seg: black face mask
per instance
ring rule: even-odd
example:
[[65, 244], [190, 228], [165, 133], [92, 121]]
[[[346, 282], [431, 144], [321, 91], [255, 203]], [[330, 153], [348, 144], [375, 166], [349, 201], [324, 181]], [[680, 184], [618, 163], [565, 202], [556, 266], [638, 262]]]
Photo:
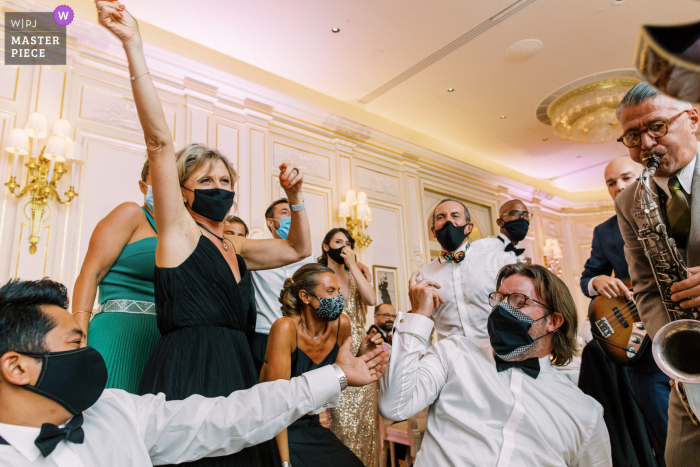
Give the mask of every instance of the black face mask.
[[512, 220], [504, 223], [503, 227], [511, 241], [515, 243], [519, 242], [525, 238], [529, 229], [530, 222], [523, 218]]
[[192, 190], [182, 187], [189, 191], [192, 191], [195, 195], [194, 200], [191, 207], [194, 212], [216, 222], [222, 222], [230, 210], [233, 204], [235, 193], [236, 192], [218, 188], [208, 189], [198, 189]]
[[501, 302], [494, 307], [488, 318], [487, 327], [491, 345], [497, 356], [506, 361], [517, 357], [532, 347], [538, 339], [545, 337], [548, 333], [533, 340], [529, 333], [530, 329], [535, 322], [545, 318], [552, 313], [548, 313], [538, 320], [534, 320], [512, 306], [507, 302]]
[[458, 249], [469, 235], [463, 233], [467, 224], [457, 227], [451, 221], [447, 221], [439, 230], [436, 230], [436, 237], [442, 248], [449, 252], [453, 252]]
[[75, 416], [92, 406], [100, 397], [107, 383], [108, 374], [104, 359], [98, 351], [91, 347], [86, 347], [81, 349], [59, 352], [51, 352], [39, 354], [23, 354], [43, 360], [41, 372], [35, 385], [25, 385], [24, 388], [48, 398], [58, 403]]
[[329, 247], [328, 254], [328, 256], [334, 260], [337, 264], [343, 265], [345, 264], [345, 260], [341, 255], [342, 250], [344, 247], [334, 249]]

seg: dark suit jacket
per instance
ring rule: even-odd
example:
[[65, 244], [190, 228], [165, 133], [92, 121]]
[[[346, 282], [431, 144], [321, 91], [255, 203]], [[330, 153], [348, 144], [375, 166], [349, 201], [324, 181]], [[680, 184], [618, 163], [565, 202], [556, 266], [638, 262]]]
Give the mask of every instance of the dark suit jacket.
[[624, 251], [625, 242], [620, 231], [617, 216], [614, 216], [599, 225], [594, 229], [591, 256], [586, 262], [584, 271], [581, 276], [580, 284], [583, 294], [590, 297], [588, 291], [589, 282], [596, 277], [600, 275], [606, 275], [611, 276], [613, 272], [617, 278], [621, 279], [630, 277]]
[[[633, 286], [636, 304], [643, 322], [651, 339], [669, 320], [668, 315], [662, 302], [659, 290], [654, 278], [651, 266], [637, 237], [638, 230], [645, 222], [644, 217], [635, 217], [632, 212], [639, 209], [639, 203], [635, 198], [639, 182], [638, 181], [624, 189], [616, 199], [615, 206], [622, 235], [625, 242], [625, 253]], [[691, 225], [685, 257], [686, 267], [700, 266], [700, 162], [697, 157], [691, 190]], [[652, 179], [651, 188], [658, 195], [660, 189]], [[665, 218], [665, 207], [661, 207], [661, 215]], [[671, 231], [667, 221], [667, 232]]]

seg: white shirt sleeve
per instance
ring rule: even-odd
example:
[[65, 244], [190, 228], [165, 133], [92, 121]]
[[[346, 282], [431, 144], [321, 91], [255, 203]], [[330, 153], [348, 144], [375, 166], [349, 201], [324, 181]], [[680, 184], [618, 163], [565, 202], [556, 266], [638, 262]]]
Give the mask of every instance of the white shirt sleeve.
[[421, 359], [421, 355], [430, 346], [429, 339], [434, 324], [431, 320], [419, 314], [399, 313], [394, 329], [390, 362], [381, 381], [381, 390], [378, 400], [378, 410], [382, 417], [396, 421], [405, 420], [419, 412], [435, 401], [447, 379], [447, 370], [434, 345]]
[[599, 293], [593, 286], [593, 280], [598, 276], [596, 276], [589, 281], [587, 287], [589, 296], [592, 297], [599, 295]]
[[612, 461], [610, 440], [609, 435], [603, 416], [603, 412], [601, 407], [598, 416], [597, 421], [587, 442], [582, 446], [581, 451], [576, 460], [570, 467], [612, 467]]
[[311, 412], [318, 413], [326, 407], [337, 406], [340, 395], [340, 385], [334, 369], [329, 365], [292, 379], [261, 383], [248, 390], [237, 391], [226, 397], [208, 398], [198, 395], [193, 395], [182, 401], [166, 401], [164, 394], [140, 396], [132, 396], [136, 408], [138, 428], [154, 465], [175, 464], [196, 460], [206, 456], [221, 456], [231, 454], [270, 439], [300, 417]]

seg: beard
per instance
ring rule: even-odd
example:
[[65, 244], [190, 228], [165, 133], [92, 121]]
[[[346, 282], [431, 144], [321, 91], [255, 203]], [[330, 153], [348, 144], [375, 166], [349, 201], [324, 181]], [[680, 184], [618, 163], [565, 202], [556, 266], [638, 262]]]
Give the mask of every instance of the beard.
[[390, 324], [386, 322], [377, 326], [384, 332], [387, 333], [387, 334], [391, 332], [393, 328], [393, 322]]

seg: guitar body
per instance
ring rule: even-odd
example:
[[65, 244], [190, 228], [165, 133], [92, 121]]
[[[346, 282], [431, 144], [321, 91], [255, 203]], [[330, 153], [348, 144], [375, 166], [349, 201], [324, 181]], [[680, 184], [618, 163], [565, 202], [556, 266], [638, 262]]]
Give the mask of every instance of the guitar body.
[[589, 319], [591, 326], [591, 331], [608, 358], [616, 364], [626, 365], [633, 364], [651, 342], [640, 319], [633, 300], [627, 301], [623, 296], [610, 299], [600, 294], [592, 300], [589, 306]]

